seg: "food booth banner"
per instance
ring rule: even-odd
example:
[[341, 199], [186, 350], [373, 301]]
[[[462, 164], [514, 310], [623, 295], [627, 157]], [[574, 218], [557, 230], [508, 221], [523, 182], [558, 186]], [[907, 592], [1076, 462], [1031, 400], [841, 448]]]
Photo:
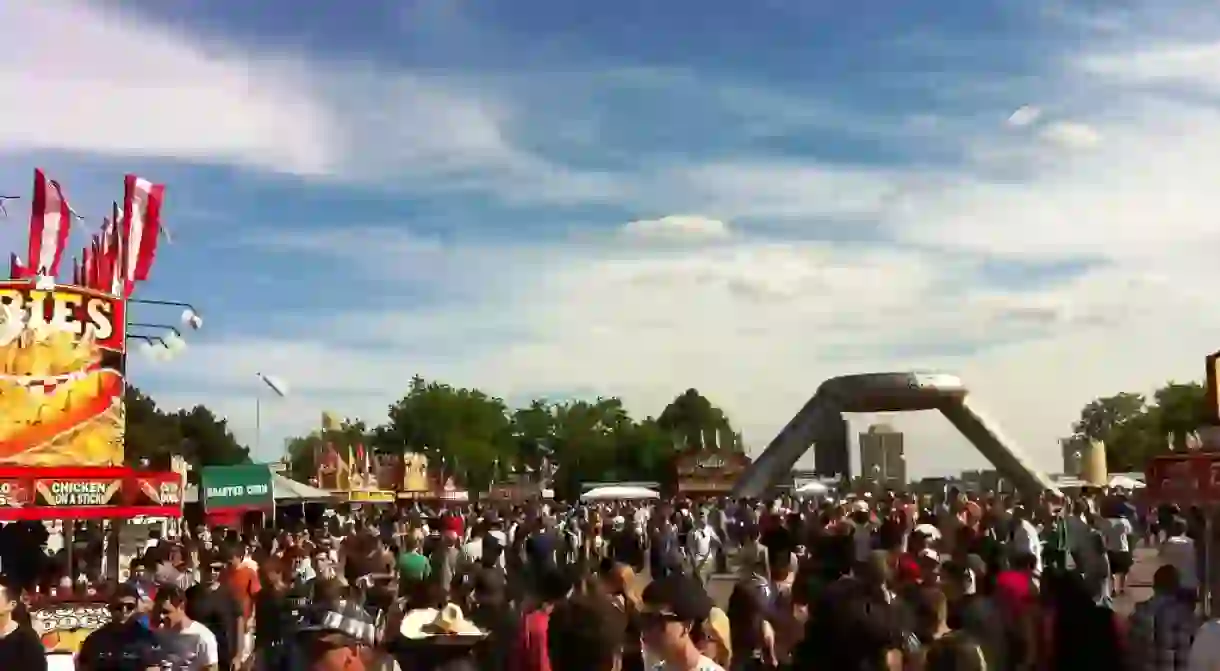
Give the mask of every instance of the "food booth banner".
[[393, 490], [352, 490], [348, 492], [348, 503], [367, 503], [371, 504], [382, 503], [393, 503], [396, 499], [396, 492]]
[[205, 513], [274, 509], [274, 498], [270, 468], [264, 464], [247, 464], [247, 465], [203, 467], [201, 477], [202, 499]]
[[124, 396], [123, 359], [125, 336], [125, 302], [118, 297], [79, 287], [58, 285], [51, 289], [40, 289], [31, 281], [0, 281], [0, 463], [29, 466], [114, 466], [123, 464]]
[[1141, 497], [1150, 504], [1175, 503], [1182, 505], [1196, 505], [1220, 503], [1220, 453], [1200, 451], [1159, 456], [1150, 460], [1146, 473], [1146, 487], [1141, 493]]
[[731, 491], [736, 481], [750, 464], [750, 458], [743, 453], [732, 450], [692, 449], [677, 454], [674, 463], [674, 488], [678, 493], [700, 495], [724, 495]]
[[149, 473], [123, 467], [58, 467], [36, 468], [0, 466], [0, 521], [64, 519], [90, 519], [144, 516], [177, 518], [181, 516], [183, 488], [180, 475], [173, 473]]

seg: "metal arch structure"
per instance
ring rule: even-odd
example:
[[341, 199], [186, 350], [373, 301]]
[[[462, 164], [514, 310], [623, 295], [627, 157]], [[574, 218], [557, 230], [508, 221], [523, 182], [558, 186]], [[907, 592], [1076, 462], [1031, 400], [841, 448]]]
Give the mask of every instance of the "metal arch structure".
[[740, 497], [759, 497], [787, 477], [797, 460], [823, 435], [840, 422], [844, 412], [892, 412], [938, 410], [1012, 483], [1023, 496], [1035, 497], [1047, 491], [1058, 491], [1053, 481], [1045, 474], [1035, 469], [1013, 444], [969, 402], [967, 389], [958, 376], [932, 372], [892, 372], [861, 374], [831, 378], [821, 384], [814, 395], [744, 472], [735, 485], [732, 495]]

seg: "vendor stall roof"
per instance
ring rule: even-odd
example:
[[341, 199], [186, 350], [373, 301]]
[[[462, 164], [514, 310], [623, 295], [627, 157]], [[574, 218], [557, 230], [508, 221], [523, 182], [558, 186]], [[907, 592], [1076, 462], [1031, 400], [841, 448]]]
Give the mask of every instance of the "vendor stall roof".
[[[271, 478], [273, 497], [276, 502], [284, 504], [333, 501], [335, 497], [332, 492], [305, 484], [274, 473], [272, 473]], [[185, 489], [184, 502], [189, 503], [197, 503], [199, 499], [198, 486], [190, 485]]]

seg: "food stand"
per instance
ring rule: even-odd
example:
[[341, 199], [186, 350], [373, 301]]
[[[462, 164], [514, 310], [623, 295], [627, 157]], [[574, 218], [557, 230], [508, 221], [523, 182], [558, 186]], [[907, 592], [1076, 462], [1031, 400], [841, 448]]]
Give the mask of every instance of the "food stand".
[[226, 526], [241, 529], [243, 516], [249, 513], [257, 513], [265, 516], [273, 512], [275, 507], [271, 469], [265, 464], [243, 464], [241, 465], [203, 467], [201, 474], [201, 485], [203, 509], [210, 526]]
[[1200, 569], [1200, 575], [1203, 586], [1201, 594], [1204, 614], [1211, 614], [1220, 588], [1220, 554], [1216, 552], [1220, 527], [1215, 518], [1220, 512], [1220, 351], [1206, 357], [1206, 405], [1207, 424], [1198, 430], [1199, 439], [1196, 450], [1160, 455], [1149, 460], [1145, 474], [1145, 488], [1141, 493], [1144, 504], [1151, 508], [1167, 503], [1179, 505], [1182, 509], [1196, 507], [1201, 511], [1204, 522], [1203, 534], [1203, 558]]
[[[0, 282], [0, 522], [19, 524], [62, 519], [69, 577], [72, 567], [73, 532], [76, 520], [95, 520], [105, 528], [104, 574], [114, 581], [120, 575], [117, 537], [123, 520], [139, 517], [181, 518], [184, 485], [184, 471], [149, 472], [125, 466], [125, 373], [127, 304], [124, 298], [85, 287], [49, 284], [32, 278]], [[103, 597], [84, 592], [58, 595], [37, 593], [29, 605], [33, 622], [53, 662], [67, 666], [86, 635], [109, 619]]]
[[706, 498], [728, 496], [737, 480], [752, 461], [745, 453], [734, 450], [704, 449], [689, 449], [678, 454], [675, 458], [672, 469], [672, 480], [666, 489], [679, 495], [692, 498]]

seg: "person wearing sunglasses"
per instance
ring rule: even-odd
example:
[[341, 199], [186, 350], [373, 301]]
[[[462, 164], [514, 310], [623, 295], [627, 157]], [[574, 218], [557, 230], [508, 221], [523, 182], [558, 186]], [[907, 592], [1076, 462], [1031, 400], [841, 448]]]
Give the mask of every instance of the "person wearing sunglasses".
[[645, 589], [642, 596], [641, 626], [643, 642], [649, 653], [659, 659], [652, 667], [652, 671], [724, 671], [723, 667], [700, 652], [698, 645], [702, 638], [702, 623], [711, 613], [712, 601], [696, 579], [677, 573], [651, 582]]
[[159, 669], [161, 660], [161, 650], [155, 634], [147, 627], [139, 623], [137, 619], [141, 596], [135, 586], [124, 584], [117, 587], [109, 602], [110, 621], [90, 634], [82, 644], [77, 660], [77, 671], [122, 671]]

